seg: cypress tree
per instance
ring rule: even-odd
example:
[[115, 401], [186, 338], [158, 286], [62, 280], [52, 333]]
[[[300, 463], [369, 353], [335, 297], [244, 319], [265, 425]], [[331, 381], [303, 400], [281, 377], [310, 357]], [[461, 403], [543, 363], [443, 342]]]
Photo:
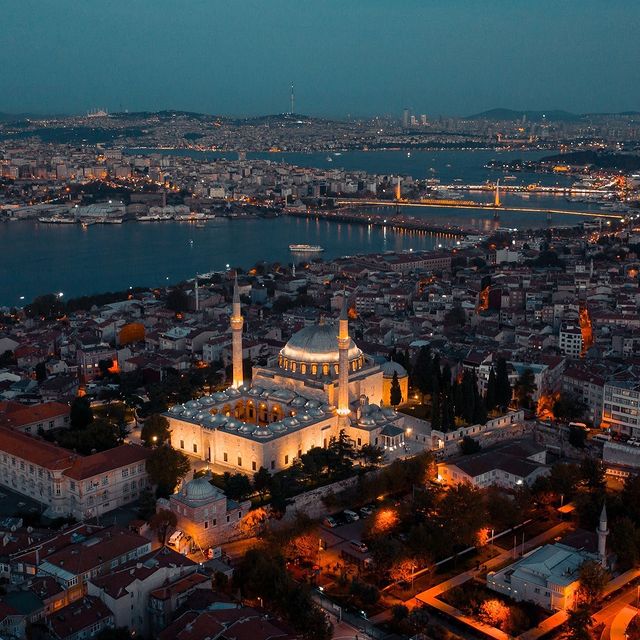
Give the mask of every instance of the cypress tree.
[[397, 373], [398, 372], [394, 371], [391, 384], [390, 393], [390, 403], [392, 406], [396, 406], [400, 404], [403, 400], [400, 386]]
[[497, 360], [496, 373], [496, 404], [505, 410], [509, 406], [512, 396], [512, 391], [508, 376], [507, 364], [504, 358], [500, 358]]
[[486, 392], [485, 397], [485, 402], [487, 411], [490, 411], [494, 409], [496, 405], [496, 376], [495, 371], [493, 367], [491, 367], [489, 374]]
[[438, 430], [442, 428], [441, 404], [440, 400], [441, 400], [440, 388], [438, 378], [434, 373], [432, 380], [432, 393], [431, 416], [431, 428]]

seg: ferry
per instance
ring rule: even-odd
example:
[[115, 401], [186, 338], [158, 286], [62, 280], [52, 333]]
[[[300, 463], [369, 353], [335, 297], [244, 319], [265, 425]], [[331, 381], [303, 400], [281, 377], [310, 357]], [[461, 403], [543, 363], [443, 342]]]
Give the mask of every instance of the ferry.
[[59, 216], [54, 216], [50, 217], [39, 217], [37, 221], [41, 223], [52, 224], [75, 224], [76, 220], [73, 218], [67, 218]]
[[325, 249], [319, 245], [301, 244], [291, 244], [288, 249], [292, 252], [308, 253], [313, 252], [321, 252]]

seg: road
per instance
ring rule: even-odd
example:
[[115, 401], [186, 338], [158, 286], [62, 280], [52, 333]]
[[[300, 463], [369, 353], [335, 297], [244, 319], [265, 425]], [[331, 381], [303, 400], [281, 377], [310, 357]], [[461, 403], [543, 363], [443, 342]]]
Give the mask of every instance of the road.
[[[496, 640], [508, 640], [509, 636], [498, 628], [492, 627], [466, 615], [454, 607], [439, 599], [439, 595], [472, 579], [488, 569], [500, 566], [512, 559], [512, 549], [504, 551], [498, 555], [484, 563], [484, 569], [470, 569], [438, 584], [425, 591], [418, 594], [412, 599], [404, 603], [410, 608], [425, 604], [443, 614], [455, 618], [458, 622], [480, 631]], [[529, 551], [565, 532], [570, 527], [569, 523], [563, 522], [532, 538], [524, 544], [524, 552]]]

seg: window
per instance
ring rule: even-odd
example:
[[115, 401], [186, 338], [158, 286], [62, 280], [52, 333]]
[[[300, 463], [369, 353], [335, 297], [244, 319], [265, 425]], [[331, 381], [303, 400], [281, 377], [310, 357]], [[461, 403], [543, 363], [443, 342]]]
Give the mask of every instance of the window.
[[242, 516], [242, 514], [240, 510], [238, 513], [238, 520], [240, 520]]
[[226, 519], [228, 524], [230, 521], [230, 515], [227, 515]]
[[275, 468], [275, 460], [272, 460], [270, 464], [270, 467], [273, 471]]
[[242, 458], [239, 456], [238, 455], [237, 461], [237, 465], [241, 467], [242, 465]]
[[198, 448], [197, 444], [194, 443], [193, 446], [193, 452], [196, 453], [198, 452]]
[[108, 476], [104, 476], [102, 479], [102, 485], [104, 486], [108, 485], [109, 480]]
[[184, 440], [180, 440], [180, 448], [182, 449], [186, 448], [184, 446]]
[[225, 451], [225, 453], [223, 453], [223, 458], [224, 462], [228, 462], [228, 455]]
[[289, 456], [287, 455], [289, 454], [285, 455], [284, 459], [285, 465], [287, 465], [289, 461]]
[[129, 469], [127, 468], [123, 469], [122, 470], [122, 477], [124, 478], [128, 477], [129, 473]]
[[361, 437], [357, 438], [357, 446], [360, 447], [361, 445], [361, 438], [359, 438]]
[[302, 454], [302, 449], [298, 449], [298, 453], [297, 454], [298, 458], [301, 458]]
[[204, 521], [204, 529], [208, 529], [209, 523], [208, 521]]
[[217, 519], [215, 517], [212, 521], [212, 526], [214, 526], [215, 527], [217, 523]]
[[255, 471], [257, 470], [257, 465], [255, 461], [252, 461], [252, 470]]

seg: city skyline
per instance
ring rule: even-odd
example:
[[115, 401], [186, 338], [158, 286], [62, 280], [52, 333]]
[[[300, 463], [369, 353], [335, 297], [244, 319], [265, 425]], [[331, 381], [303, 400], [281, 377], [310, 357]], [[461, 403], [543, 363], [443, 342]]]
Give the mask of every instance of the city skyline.
[[349, 3], [346, 7], [331, 1], [301, 8], [289, 0], [275, 0], [266, 7], [259, 3], [233, 4], [190, 2], [178, 9], [170, 2], [130, 4], [116, 1], [108, 13], [97, 13], [94, 8], [71, 0], [47, 6], [28, 1], [5, 9], [0, 55], [11, 61], [0, 80], [0, 112], [46, 114], [81, 113], [98, 108], [135, 111], [180, 110], [238, 116], [288, 112], [290, 105], [290, 85], [294, 82], [297, 113], [333, 117], [399, 114], [407, 106], [416, 114], [466, 116], [498, 107], [526, 110], [563, 109], [574, 113], [636, 111], [640, 96], [638, 68], [632, 64], [640, 52], [632, 27], [640, 18], [640, 7], [628, 1], [610, 2], [605, 13], [597, 2], [538, 3], [534, 12], [527, 3], [495, 1], [480, 6], [469, 2], [390, 3], [381, 1]]

